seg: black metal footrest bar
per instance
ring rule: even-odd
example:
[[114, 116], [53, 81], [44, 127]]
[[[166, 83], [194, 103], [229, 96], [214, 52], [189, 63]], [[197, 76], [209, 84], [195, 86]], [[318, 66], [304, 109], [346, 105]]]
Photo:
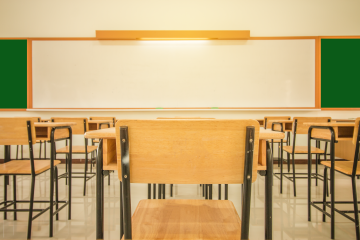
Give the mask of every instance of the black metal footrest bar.
[[[323, 201], [313, 201], [315, 202], [310, 202], [310, 205], [322, 212], [322, 213], [328, 215], [326, 216], [331, 217], [331, 214], [327, 213], [327, 212], [316, 205], [317, 204], [324, 204], [329, 208], [331, 209], [331, 201], [321, 202]], [[334, 207], [335, 212], [336, 212], [348, 219], [354, 222], [355, 222], [355, 219], [345, 214], [348, 213], [355, 213], [355, 211], [353, 210], [340, 210]], [[353, 204], [353, 202], [351, 201], [335, 201], [334, 204]], [[360, 201], [358, 201], [358, 205], [360, 202]]]
[[[311, 176], [312, 179], [318, 179], [322, 181], [324, 180], [322, 175], [314, 173], [312, 173]], [[290, 176], [290, 177], [285, 175], [293, 175], [293, 173], [283, 173], [283, 177], [291, 181], [293, 181], [293, 178], [295, 177]], [[281, 173], [273, 173], [273, 174], [276, 178], [280, 179], [280, 177], [276, 175], [281, 175]], [[306, 175], [304, 174], [308, 175], [308, 173], [295, 173], [295, 175]], [[302, 179], [306, 179], [309, 177], [296, 177], [294, 178]]]
[[[0, 209], [0, 212], [28, 212], [31, 210], [29, 209], [6, 209], [9, 207], [15, 204], [16, 203], [30, 203], [30, 201], [24, 200], [18, 200], [16, 201], [7, 201], [0, 203], [0, 205], [6, 203], [6, 202], [10, 202], [11, 204], [5, 206]], [[58, 204], [63, 203], [61, 207], [54, 212], [53, 215], [54, 216], [61, 210], [66, 206], [70, 204], [69, 203], [68, 201], [54, 201], [53, 206], [53, 207], [57, 205]], [[50, 206], [44, 209], [34, 209], [31, 211], [37, 212], [41, 212], [34, 216], [33, 216], [32, 220], [34, 220], [50, 209]], [[39, 200], [41, 201], [33, 201], [33, 203], [51, 203], [48, 201], [43, 201]]]

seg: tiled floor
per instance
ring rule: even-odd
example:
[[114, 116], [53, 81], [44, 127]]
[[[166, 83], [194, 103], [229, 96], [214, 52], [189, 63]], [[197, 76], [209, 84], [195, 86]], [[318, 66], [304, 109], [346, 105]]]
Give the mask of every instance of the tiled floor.
[[[321, 240], [330, 238], [330, 223], [328, 217], [326, 223], [322, 223], [322, 215], [312, 207], [312, 222], [307, 222], [307, 180], [297, 180], [297, 197], [293, 197], [292, 183], [284, 179], [284, 194], [279, 194], [279, 181], [274, 177], [273, 218], [273, 240], [288, 239], [296, 240], [307, 239]], [[60, 221], [54, 221], [54, 240], [66, 239], [79, 240], [95, 240], [95, 177], [88, 184], [86, 197], [82, 196], [83, 179], [73, 179], [72, 220], [67, 220], [67, 210], [60, 211]], [[105, 239], [119, 239], [119, 182], [115, 171], [111, 176], [111, 186], [105, 185]], [[264, 177], [259, 175], [252, 189], [252, 196], [250, 230], [250, 240], [264, 239]], [[18, 221], [12, 221], [12, 214], [8, 212], [8, 220], [3, 220], [0, 212], [0, 239], [26, 239], [28, 213], [18, 213]], [[355, 239], [355, 230], [354, 223], [336, 213], [336, 239]], [[352, 200], [352, 195], [350, 178], [336, 173], [336, 200]], [[33, 222], [32, 232], [32, 239], [48, 239], [48, 233], [49, 225], [47, 212]], [[201, 198], [201, 188], [197, 185], [174, 185], [175, 198]], [[46, 199], [49, 190], [48, 173], [36, 177], [35, 199]], [[138, 201], [147, 197], [147, 184], [133, 184], [131, 189], [132, 193], [132, 211], [134, 211]], [[18, 177], [17, 199], [28, 199], [30, 182], [28, 177]], [[240, 213], [240, 185], [229, 185], [229, 199], [233, 202]], [[322, 182], [318, 182], [320, 186], [312, 188], [313, 197], [322, 200]], [[66, 198], [66, 191], [64, 180], [59, 180], [60, 198]], [[0, 201], [3, 201], [3, 177], [0, 177]], [[213, 185], [213, 194], [215, 200], [218, 196], [217, 185]], [[299, 171], [305, 172], [305, 165], [298, 165]], [[64, 167], [60, 166], [59, 173], [63, 173]], [[169, 196], [169, 184], [165, 195]], [[9, 187], [9, 196], [12, 196], [11, 187]], [[353, 209], [350, 204], [346, 209]], [[82, 166], [75, 165], [74, 168]], [[274, 170], [277, 171], [277, 165]]]

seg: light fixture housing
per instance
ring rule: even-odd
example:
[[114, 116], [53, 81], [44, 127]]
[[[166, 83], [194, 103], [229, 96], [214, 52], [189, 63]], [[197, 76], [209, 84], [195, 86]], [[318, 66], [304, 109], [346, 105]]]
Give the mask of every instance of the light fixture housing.
[[244, 40], [250, 38], [250, 30], [96, 30], [96, 38], [100, 40]]

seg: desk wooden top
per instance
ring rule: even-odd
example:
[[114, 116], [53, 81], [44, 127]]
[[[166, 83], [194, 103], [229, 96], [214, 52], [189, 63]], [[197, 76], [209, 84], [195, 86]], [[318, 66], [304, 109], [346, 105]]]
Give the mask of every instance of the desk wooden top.
[[34, 122], [34, 126], [37, 127], [51, 127], [68, 126], [73, 126], [77, 124], [74, 122]]
[[96, 138], [109, 139], [114, 139], [116, 138], [115, 129], [114, 127], [110, 128], [107, 128], [98, 130], [90, 131], [86, 132], [84, 136], [86, 137], [84, 138], [88, 138], [92, 139]]
[[[340, 141], [351, 141], [353, 138], [354, 130], [355, 126], [355, 122], [333, 122], [323, 123], [311, 122], [307, 122], [303, 124], [306, 126], [326, 126], [333, 127], [335, 136], [335, 140]], [[313, 129], [312, 132], [312, 137], [322, 139], [326, 139], [330, 140], [331, 139], [331, 135], [330, 130], [326, 129]]]
[[293, 123], [293, 120], [269, 120], [268, 123], [276, 122], [283, 123]]
[[114, 123], [110, 120], [88, 120], [88, 123]]
[[[85, 133], [85, 138], [91, 138], [89, 139], [96, 138], [110, 139], [114, 139], [116, 138], [115, 129], [113, 126], [112, 128], [100, 129], [101, 130], [90, 131]], [[268, 139], [283, 139], [285, 136], [285, 134], [281, 132], [278, 132], [266, 129], [260, 128], [259, 140], [260, 138], [261, 140]]]
[[329, 122], [325, 123], [313, 122], [305, 122], [304, 125], [309, 126], [324, 126], [341, 127], [353, 127], [355, 126], [355, 122]]
[[357, 120], [354, 118], [350, 118], [348, 119], [332, 119], [332, 121], [337, 122], [354, 122]]
[[268, 129], [260, 128], [259, 138], [260, 140], [273, 139], [284, 139], [285, 137], [285, 133], [281, 132], [273, 131], [270, 129]]

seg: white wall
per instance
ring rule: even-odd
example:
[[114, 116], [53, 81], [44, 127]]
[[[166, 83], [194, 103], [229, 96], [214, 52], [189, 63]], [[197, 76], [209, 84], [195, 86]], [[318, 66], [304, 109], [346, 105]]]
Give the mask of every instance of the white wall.
[[[0, 0], [0, 37], [95, 37], [95, 30], [238, 30], [251, 30], [251, 36], [308, 36], [331, 35], [360, 35], [360, 0], [303, 0], [299, 1], [291, 0], [183, 0], [101, 0]], [[265, 111], [213, 111], [171, 112], [167, 111], [137, 112], [22, 112], [0, 112], [0, 117], [33, 116], [38, 116], [45, 118], [60, 116], [73, 117], [82, 116], [86, 117], [95, 116], [114, 116], [118, 118], [130, 118], [153, 119], [160, 116], [190, 116], [213, 117], [222, 119], [243, 118], [262, 118], [267, 115], [314, 116], [330, 116], [334, 118], [344, 118], [360, 116], [360, 111]], [[0, 159], [4, 155], [0, 147]], [[81, 138], [77, 138], [77, 143], [82, 143]], [[307, 144], [304, 140], [298, 143]]]
[[360, 35], [360, 0], [250, 0], [123, 0], [17, 0], [0, 0], [0, 37], [95, 37], [95, 30], [251, 30], [251, 36], [307, 36], [330, 35]]

